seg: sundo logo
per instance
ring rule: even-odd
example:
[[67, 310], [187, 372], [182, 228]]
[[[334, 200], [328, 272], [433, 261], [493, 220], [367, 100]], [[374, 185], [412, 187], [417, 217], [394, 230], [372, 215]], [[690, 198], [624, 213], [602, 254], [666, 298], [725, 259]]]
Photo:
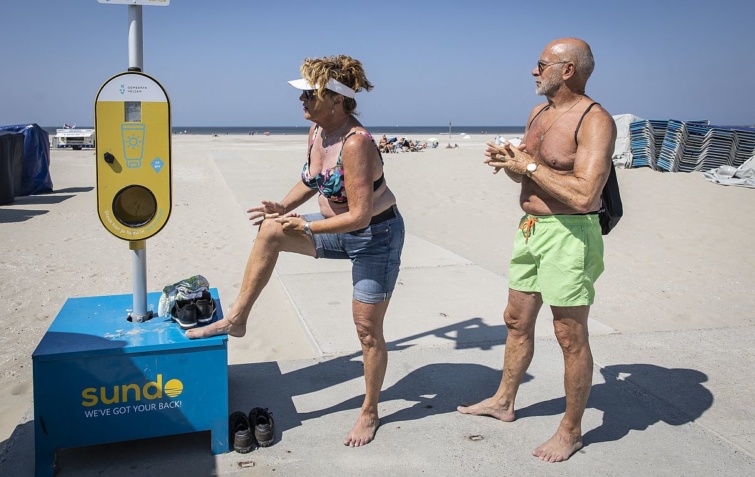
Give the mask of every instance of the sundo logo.
[[81, 395], [83, 399], [82, 405], [86, 407], [92, 407], [101, 403], [106, 405], [115, 404], [122, 404], [132, 402], [139, 402], [143, 400], [151, 400], [162, 399], [164, 395], [174, 399], [183, 392], [183, 383], [177, 379], [171, 379], [163, 385], [163, 378], [162, 374], [158, 374], [155, 381], [150, 381], [142, 386], [135, 384], [128, 384], [114, 385], [110, 387], [104, 386], [97, 388], [92, 387], [86, 388], [82, 391]]

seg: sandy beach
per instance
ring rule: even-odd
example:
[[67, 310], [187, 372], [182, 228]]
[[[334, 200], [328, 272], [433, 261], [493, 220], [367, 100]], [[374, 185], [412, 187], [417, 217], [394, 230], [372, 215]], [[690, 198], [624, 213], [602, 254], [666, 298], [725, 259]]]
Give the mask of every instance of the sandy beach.
[[[719, 353], [721, 360], [704, 370], [709, 376], [708, 387], [714, 394], [743, 386], [752, 379], [755, 278], [752, 238], [755, 234], [755, 190], [711, 184], [699, 173], [662, 173], [644, 169], [618, 170], [626, 216], [605, 240], [606, 271], [597, 284], [597, 301], [590, 314], [596, 333], [618, 336], [652, 333], [659, 345], [657, 332], [729, 330], [748, 339], [743, 346], [705, 351]], [[5, 445], [18, 426], [32, 419], [32, 353], [67, 298], [132, 293], [131, 255], [127, 243], [110, 235], [98, 221], [96, 206], [94, 151], [51, 150], [51, 174], [55, 191], [50, 194], [17, 198], [14, 204], [0, 207], [0, 287], [3, 299], [0, 305], [0, 440]], [[160, 291], [164, 286], [199, 273], [219, 291], [224, 311], [233, 303], [256, 232], [243, 211], [263, 199], [280, 200], [297, 179], [306, 153], [306, 136], [219, 136], [177, 135], [173, 137], [173, 211], [167, 226], [147, 243], [148, 291]], [[397, 197], [411, 240], [441, 249], [474, 265], [495, 280], [491, 300], [499, 308], [484, 319], [499, 326], [505, 301], [506, 269], [519, 216], [518, 187], [503, 174], [493, 175], [483, 161], [484, 144], [495, 136], [472, 135], [471, 139], [452, 138], [457, 149], [439, 148], [384, 156], [386, 181]], [[231, 364], [311, 359], [357, 351], [358, 344], [346, 305], [335, 306], [338, 327], [323, 328], [307, 318], [307, 310], [331, 306], [305, 283], [299, 289], [295, 271], [303, 257], [282, 257], [277, 272], [253, 309], [247, 337], [228, 341]], [[395, 323], [404, 318], [389, 308], [385, 327], [389, 339], [400, 340], [437, 327], [425, 325], [451, 308], [466, 306], [464, 288], [481, 287], [484, 283], [448, 283], [449, 278], [414, 264], [419, 256], [407, 256], [407, 248], [396, 294], [397, 311], [412, 300], [409, 290], [450, 290], [436, 295], [434, 309], [418, 310], [415, 322], [400, 329]], [[727, 402], [722, 393], [715, 405], [722, 423], [736, 411], [744, 414], [745, 422], [755, 422], [753, 411], [744, 409], [744, 402]], [[727, 437], [728, 441], [753, 455], [755, 443], [751, 429]], [[668, 367], [695, 367], [693, 349], [664, 364]], [[331, 299], [348, 303], [351, 291], [347, 275], [337, 274], [343, 294]], [[538, 324], [542, 337], [549, 334], [547, 310]], [[349, 264], [322, 264], [322, 271], [340, 271]], [[317, 210], [312, 201], [301, 208], [302, 213]], [[743, 361], [741, 370], [729, 369], [728, 363]], [[727, 438], [725, 423], [717, 433]], [[559, 392], [559, 382], [553, 382], [554, 394]], [[596, 352], [596, 367], [603, 358]]]

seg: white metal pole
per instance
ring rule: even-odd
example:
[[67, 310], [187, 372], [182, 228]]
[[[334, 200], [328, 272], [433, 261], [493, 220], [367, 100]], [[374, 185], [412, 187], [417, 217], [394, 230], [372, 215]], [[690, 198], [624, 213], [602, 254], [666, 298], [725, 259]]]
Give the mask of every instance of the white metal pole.
[[132, 254], [133, 292], [133, 303], [132, 320], [136, 322], [142, 322], [149, 319], [147, 312], [147, 288], [146, 265], [146, 240], [142, 240], [129, 243]]
[[138, 67], [138, 71], [143, 71], [143, 39], [142, 16], [142, 5], [128, 5], [128, 18], [129, 26], [128, 30], [129, 60], [129, 70], [133, 70]]
[[[130, 248], [132, 252], [133, 292], [133, 303], [132, 320], [136, 322], [143, 322], [150, 318], [147, 313], [147, 276], [146, 253], [146, 239], [130, 243]], [[143, 71], [143, 44], [142, 5], [128, 5], [128, 18], [129, 26], [128, 31], [129, 71]]]

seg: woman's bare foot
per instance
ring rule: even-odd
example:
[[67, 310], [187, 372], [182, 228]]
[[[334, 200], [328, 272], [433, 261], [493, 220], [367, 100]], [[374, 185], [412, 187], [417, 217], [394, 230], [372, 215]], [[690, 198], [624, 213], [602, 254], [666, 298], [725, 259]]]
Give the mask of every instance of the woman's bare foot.
[[228, 318], [224, 318], [206, 326], [190, 329], [186, 331], [186, 336], [191, 339], [204, 338], [223, 334], [227, 334], [234, 337], [244, 337], [246, 330], [246, 324], [238, 324], [230, 322]]
[[344, 441], [344, 445], [352, 447], [358, 447], [367, 444], [373, 440], [379, 425], [379, 417], [375, 414], [361, 413], [354, 426]]
[[583, 446], [581, 435], [577, 436], [559, 428], [551, 438], [533, 451], [532, 455], [538, 457], [540, 460], [550, 462], [560, 462], [566, 460]]
[[515, 420], [515, 414], [513, 408], [510, 404], [502, 404], [501, 401], [494, 397], [490, 397], [476, 404], [468, 406], [458, 406], [457, 411], [461, 413], [482, 416], [490, 416], [505, 422], [511, 422]]

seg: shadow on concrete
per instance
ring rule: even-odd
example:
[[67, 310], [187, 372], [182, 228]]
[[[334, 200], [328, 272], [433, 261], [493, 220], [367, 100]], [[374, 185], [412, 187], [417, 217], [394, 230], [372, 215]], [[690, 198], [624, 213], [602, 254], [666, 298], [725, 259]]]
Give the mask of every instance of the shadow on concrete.
[[488, 325], [479, 316], [464, 321], [429, 331], [420, 333], [387, 343], [388, 351], [394, 351], [413, 346], [404, 344], [428, 336], [444, 339], [454, 343], [454, 349], [471, 349], [490, 350], [495, 346], [501, 346], [505, 344], [507, 336], [507, 328], [504, 324], [492, 326]]
[[[677, 426], [693, 422], [711, 407], [714, 399], [712, 393], [701, 384], [708, 380], [705, 374], [697, 370], [676, 368], [670, 369], [651, 364], [622, 364], [608, 366], [599, 370], [605, 379], [605, 383], [593, 385], [587, 407], [603, 411], [603, 420], [602, 425], [585, 433], [583, 437], [584, 445], [618, 440], [628, 435], [631, 430], [642, 431], [659, 422]], [[529, 417], [562, 414], [565, 410], [565, 397], [533, 404], [517, 411], [517, 420]]]
[[[390, 423], [416, 420], [435, 415], [456, 412], [457, 406], [475, 403], [493, 395], [501, 378], [501, 370], [477, 364], [463, 363], [442, 363], [423, 366], [409, 373], [394, 385], [384, 389], [379, 396], [382, 403], [395, 400], [414, 402], [412, 406], [381, 417], [381, 426]], [[360, 408], [365, 397], [361, 394], [329, 408], [299, 415], [303, 420], [311, 419], [339, 411]], [[529, 382], [533, 377], [526, 373], [522, 382]], [[480, 383], [492, 386], [490, 390]]]
[[[318, 392], [355, 379], [363, 380], [364, 369], [361, 351], [323, 361], [313, 360], [314, 364], [284, 374], [277, 363], [261, 363], [229, 366], [230, 412], [237, 411], [249, 412], [252, 407], [268, 407], [275, 412], [276, 443], [280, 441], [283, 432], [301, 425], [305, 421], [340, 411], [360, 409], [365, 394], [356, 395], [337, 404], [313, 411], [298, 412], [294, 403], [296, 397]], [[417, 420], [430, 415], [455, 412], [458, 405], [482, 400], [493, 393], [501, 377], [501, 370], [471, 363], [432, 363], [414, 370], [393, 385], [383, 389], [380, 396], [381, 403], [396, 400], [415, 402], [413, 406], [381, 417], [381, 423]], [[469, 320], [386, 343], [390, 354], [415, 346], [407, 343], [425, 336], [435, 336], [453, 341], [457, 349], [477, 348], [488, 351], [494, 346], [505, 344], [506, 329], [504, 325], [489, 327], [478, 317]], [[485, 389], [479, 383], [489, 383], [492, 389]], [[532, 376], [526, 375], [523, 382], [529, 381]]]
[[[342, 411], [360, 409], [364, 399], [363, 392], [337, 404], [308, 412], [299, 412], [295, 403], [297, 397], [319, 392], [353, 380], [362, 380], [364, 370], [360, 352], [312, 364], [314, 365], [285, 373], [274, 363], [234, 365], [229, 368], [230, 412], [236, 410], [248, 413], [252, 407], [267, 407], [274, 411], [275, 420], [276, 442], [280, 441], [283, 432], [299, 426], [305, 421]], [[381, 424], [421, 419], [432, 415], [455, 412], [458, 405], [481, 400], [492, 394], [500, 380], [501, 370], [482, 365], [465, 363], [435, 363], [423, 366], [411, 372], [393, 385], [383, 389], [380, 396], [381, 404], [396, 400], [415, 403], [411, 406], [381, 417]], [[489, 383], [493, 388], [485, 390], [479, 383]], [[526, 374], [524, 381], [529, 381], [532, 377]], [[452, 383], [448, 376], [453, 376]]]
[[155, 475], [198, 475], [209, 476], [218, 474], [214, 455], [209, 450], [211, 440], [210, 431], [205, 431], [178, 435], [134, 440], [119, 443], [59, 450], [59, 459], [62, 465], [55, 475], [59, 477], [89, 475], [140, 475], [144, 476]]

